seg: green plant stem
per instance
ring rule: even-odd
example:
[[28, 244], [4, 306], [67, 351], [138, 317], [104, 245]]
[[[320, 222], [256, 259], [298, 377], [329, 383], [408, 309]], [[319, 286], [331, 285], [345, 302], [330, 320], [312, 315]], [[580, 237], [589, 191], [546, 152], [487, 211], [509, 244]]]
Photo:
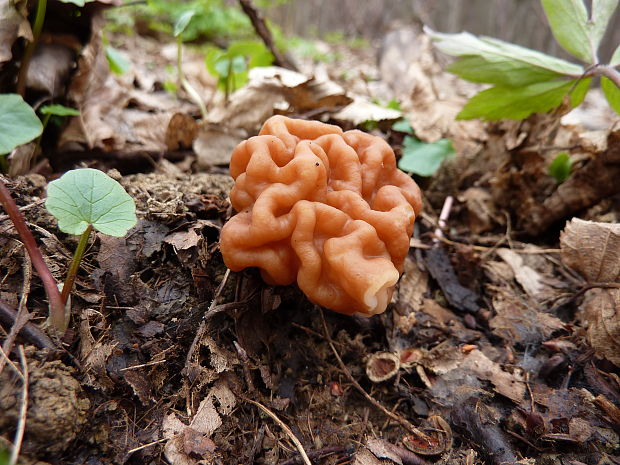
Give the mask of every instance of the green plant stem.
[[50, 309], [50, 319], [54, 327], [61, 331], [65, 328], [65, 306], [63, 302], [55, 280], [45, 262], [42, 255], [30, 230], [27, 226], [23, 217], [4, 183], [0, 180], [0, 201], [12, 222], [20, 237], [43, 284], [49, 301]]
[[47, 0], [38, 0], [37, 8], [35, 18], [34, 25], [32, 29], [33, 36], [33, 40], [29, 42], [25, 50], [20, 67], [16, 89], [17, 93], [23, 97], [25, 94], [27, 73], [29, 66], [31, 60], [39, 40], [44, 22], [46, 12]]
[[201, 112], [202, 119], [206, 121], [207, 113], [206, 107], [202, 99], [198, 93], [191, 85], [187, 79], [186, 79], [182, 70], [182, 41], [180, 35], [177, 39], [177, 69], [179, 81], [190, 97], [197, 105]]
[[608, 65], [601, 65], [596, 68], [598, 70], [598, 74], [607, 78], [610, 80], [620, 89], [620, 72], [615, 68]]
[[64, 282], [61, 297], [63, 304], [63, 308], [66, 303], [73, 287], [77, 274], [81, 260], [87, 247], [90, 234], [93, 229], [93, 225], [89, 224], [86, 230], [82, 234], [72, 260], [71, 264]]

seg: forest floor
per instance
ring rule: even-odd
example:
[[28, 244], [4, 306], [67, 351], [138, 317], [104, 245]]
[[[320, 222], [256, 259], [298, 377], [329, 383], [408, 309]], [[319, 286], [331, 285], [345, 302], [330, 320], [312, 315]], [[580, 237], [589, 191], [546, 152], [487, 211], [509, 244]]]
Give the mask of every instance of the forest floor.
[[[12, 362], [0, 359], [0, 442], [8, 451], [17, 431], [25, 429], [19, 464], [331, 464], [508, 464], [591, 465], [620, 463], [620, 296], [619, 292], [620, 198], [609, 194], [617, 182], [620, 136], [617, 120], [591, 95], [582, 110], [567, 115], [535, 115], [522, 122], [454, 121], [454, 116], [475, 88], [443, 72], [442, 64], [425, 36], [407, 28], [388, 34], [379, 49], [320, 44], [333, 60], [319, 63], [296, 56], [299, 72], [276, 68], [254, 69], [248, 85], [225, 99], [198, 53], [186, 46], [183, 63], [185, 75], [208, 104], [206, 120], [185, 93], [165, 91], [176, 59], [176, 44], [145, 36], [108, 37], [131, 62], [131, 70], [120, 76], [109, 73], [103, 45], [95, 26], [71, 80], [65, 101], [82, 112], [45, 135], [41, 160], [6, 181], [28, 222], [54, 275], [60, 280], [66, 271], [78, 238], [63, 234], [43, 204], [47, 181], [78, 165], [102, 169], [119, 181], [136, 201], [139, 222], [124, 239], [97, 235], [90, 244], [76, 284], [70, 329], [59, 342], [35, 330], [44, 324], [48, 308], [45, 293], [7, 216], [0, 218], [1, 299], [4, 307], [24, 307], [25, 330], [7, 347], [13, 325], [2, 323], [0, 338]], [[387, 312], [370, 319], [340, 315], [311, 304], [295, 286], [273, 287], [264, 284], [255, 270], [229, 274], [219, 253], [219, 231], [232, 212], [227, 196], [232, 184], [227, 168], [231, 151], [241, 140], [256, 134], [265, 119], [275, 113], [337, 124], [346, 130], [361, 127], [387, 140], [400, 157], [406, 133], [391, 128], [394, 122], [405, 117], [421, 141], [451, 138], [457, 153], [431, 178], [416, 178], [425, 198], [402, 276]], [[547, 166], [561, 149], [569, 152], [574, 165], [571, 177], [560, 186], [548, 173]], [[386, 108], [392, 99], [400, 101], [400, 109]]]

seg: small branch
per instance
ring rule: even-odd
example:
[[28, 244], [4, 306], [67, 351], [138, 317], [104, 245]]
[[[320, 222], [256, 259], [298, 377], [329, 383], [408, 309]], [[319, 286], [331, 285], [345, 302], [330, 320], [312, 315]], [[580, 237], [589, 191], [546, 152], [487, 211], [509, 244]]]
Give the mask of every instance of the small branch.
[[27, 76], [29, 65], [39, 40], [44, 22], [46, 12], [47, 0], [39, 0], [37, 6], [34, 24], [32, 30], [33, 36], [33, 40], [29, 42], [23, 55], [20, 67], [16, 89], [18, 94], [19, 94], [23, 97], [25, 94]]
[[287, 425], [281, 420], [269, 409], [258, 402], [241, 395], [237, 394], [241, 399], [256, 406], [264, 413], [273, 419], [282, 429], [295, 445], [299, 453], [303, 460], [306, 465], [313, 465], [309, 458], [303, 446], [299, 440]]
[[63, 327], [65, 319], [65, 307], [62, 301], [60, 292], [58, 289], [56, 281], [47, 266], [32, 234], [26, 224], [9, 191], [6, 187], [3, 181], [0, 180], [0, 202], [11, 220], [21, 239], [44, 286], [50, 305], [50, 319], [54, 327], [60, 330]]
[[240, 6], [251, 21], [256, 32], [261, 38], [274, 57], [274, 64], [281, 67], [289, 69], [294, 71], [298, 71], [297, 67], [283, 54], [276, 47], [271, 33], [264, 20], [252, 2], [252, 0], [239, 0]]
[[21, 376], [22, 386], [22, 399], [20, 409], [20, 413], [11, 456], [9, 461], [9, 465], [13, 465], [17, 464], [25, 431], [28, 402], [29, 372], [26, 358], [24, 352], [23, 346], [19, 346], [19, 350], [20, 362], [22, 366]]
[[[36, 346], [41, 349], [55, 350], [58, 348], [50, 338], [37, 326], [28, 321], [23, 327], [19, 333], [23, 337]], [[0, 300], [0, 323], [8, 326], [10, 325], [14, 325], [18, 317], [18, 312], [6, 303]]]
[[320, 311], [325, 336], [337, 360], [341, 370], [357, 390], [374, 406], [381, 411], [388, 417], [397, 422], [406, 429], [419, 437], [428, 439], [427, 435], [413, 425], [403, 417], [395, 413], [391, 412], [375, 399], [367, 393], [355, 379], [345, 365], [335, 347], [329, 333], [322, 309]]

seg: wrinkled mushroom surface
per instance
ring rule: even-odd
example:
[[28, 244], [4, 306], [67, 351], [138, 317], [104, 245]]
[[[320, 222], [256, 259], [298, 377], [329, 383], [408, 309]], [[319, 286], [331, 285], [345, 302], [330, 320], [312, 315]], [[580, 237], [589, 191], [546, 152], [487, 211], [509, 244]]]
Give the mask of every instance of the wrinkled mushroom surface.
[[241, 143], [232, 154], [230, 172], [235, 181], [230, 197], [232, 205], [239, 213], [230, 219], [221, 231], [221, 250], [226, 265], [235, 272], [248, 267], [260, 267], [264, 280], [271, 284], [287, 285], [295, 282], [312, 302], [341, 313], [373, 315], [385, 310], [402, 269], [415, 219], [421, 208], [420, 190], [409, 176], [397, 169], [394, 152], [383, 139], [355, 130], [343, 132], [339, 127], [318, 122], [292, 119], [275, 115], [266, 121], [259, 135]]

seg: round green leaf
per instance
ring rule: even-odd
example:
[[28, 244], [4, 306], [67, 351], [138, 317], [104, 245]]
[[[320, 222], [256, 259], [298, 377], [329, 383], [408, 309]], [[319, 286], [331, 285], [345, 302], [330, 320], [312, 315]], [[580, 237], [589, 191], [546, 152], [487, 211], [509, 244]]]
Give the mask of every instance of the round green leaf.
[[23, 99], [19, 94], [2, 94], [0, 97], [0, 154], [10, 153], [16, 147], [26, 143], [36, 138], [42, 133], [43, 127], [39, 119], [32, 108]]
[[425, 177], [434, 175], [444, 160], [455, 153], [451, 141], [447, 139], [442, 139], [432, 143], [424, 143], [410, 136], [406, 136], [403, 143], [403, 157], [398, 161], [398, 166], [401, 170], [417, 174]]
[[554, 159], [549, 166], [548, 171], [551, 176], [555, 178], [558, 183], [562, 183], [569, 178], [572, 167], [572, 163], [569, 154], [566, 152], [560, 152]]
[[85, 168], [69, 171], [57, 180], [49, 183], [47, 190], [47, 199], [45, 204], [48, 211], [57, 218], [60, 230], [66, 233], [78, 235], [83, 233], [89, 224], [99, 231], [112, 236], [121, 237], [125, 235], [129, 229], [136, 224], [135, 203], [120, 184], [102, 172], [94, 169]]

